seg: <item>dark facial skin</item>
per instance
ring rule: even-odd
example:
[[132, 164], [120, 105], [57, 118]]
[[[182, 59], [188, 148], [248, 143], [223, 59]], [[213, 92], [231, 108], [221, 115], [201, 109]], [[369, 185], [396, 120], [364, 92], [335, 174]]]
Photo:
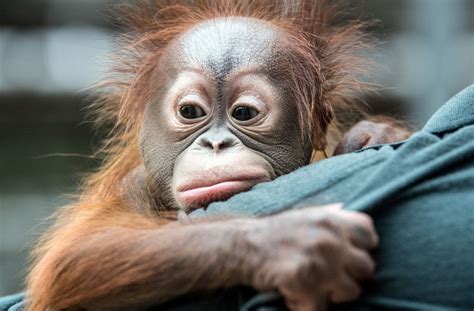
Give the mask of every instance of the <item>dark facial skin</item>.
[[289, 94], [288, 85], [282, 77], [285, 71], [283, 58], [284, 44], [281, 39], [284, 35], [272, 26], [257, 20], [236, 17], [210, 20], [192, 29], [172, 43], [166, 57], [162, 59], [156, 72], [157, 84], [156, 96], [147, 105], [141, 132], [141, 150], [147, 172], [162, 193], [167, 192], [173, 199], [171, 204], [184, 209], [205, 206], [213, 201], [226, 199], [236, 193], [247, 190], [257, 183], [271, 180], [280, 175], [293, 171], [309, 162], [312, 150], [309, 142], [302, 142], [297, 120], [297, 109]]

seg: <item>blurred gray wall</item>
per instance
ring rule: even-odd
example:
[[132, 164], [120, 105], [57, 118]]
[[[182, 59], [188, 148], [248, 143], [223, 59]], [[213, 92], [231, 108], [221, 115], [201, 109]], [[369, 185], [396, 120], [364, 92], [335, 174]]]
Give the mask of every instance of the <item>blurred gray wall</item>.
[[[100, 78], [107, 66], [106, 55], [113, 47], [114, 27], [108, 23], [107, 12], [114, 0], [28, 0], [14, 1], [0, 0], [0, 296], [21, 290], [27, 254], [31, 243], [44, 226], [44, 219], [60, 206], [69, 202], [66, 193], [73, 193], [81, 174], [97, 164], [85, 157], [71, 155], [86, 155], [91, 153], [97, 141], [86, 124], [81, 122], [84, 118], [83, 108], [88, 104], [87, 88]], [[474, 0], [368, 0], [351, 2], [368, 17], [381, 19], [383, 26], [377, 33], [383, 43], [378, 54], [373, 56], [381, 65], [372, 78], [387, 88], [377, 96], [368, 99], [375, 112], [384, 112], [405, 118], [419, 126], [446, 100], [456, 92], [474, 82]]]

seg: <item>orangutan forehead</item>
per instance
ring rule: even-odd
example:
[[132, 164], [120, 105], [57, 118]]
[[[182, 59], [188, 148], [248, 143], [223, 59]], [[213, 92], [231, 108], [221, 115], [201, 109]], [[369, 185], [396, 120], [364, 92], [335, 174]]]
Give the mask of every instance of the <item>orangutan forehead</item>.
[[179, 63], [184, 66], [205, 70], [220, 80], [231, 74], [243, 71], [269, 70], [278, 64], [277, 56], [281, 48], [280, 40], [282, 33], [273, 26], [256, 19], [240, 17], [215, 18], [199, 24], [180, 37], [176, 44], [176, 52], [179, 56]]

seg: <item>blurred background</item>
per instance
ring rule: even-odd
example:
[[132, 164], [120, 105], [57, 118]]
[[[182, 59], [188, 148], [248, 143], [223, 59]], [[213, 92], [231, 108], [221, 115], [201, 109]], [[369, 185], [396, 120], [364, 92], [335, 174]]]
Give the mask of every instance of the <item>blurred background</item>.
[[[57, 208], [70, 201], [65, 194], [73, 193], [82, 172], [89, 170], [98, 164], [82, 155], [89, 155], [97, 144], [98, 139], [84, 119], [84, 108], [90, 100], [87, 88], [100, 78], [108, 65], [106, 54], [111, 51], [117, 30], [110, 22], [108, 16], [111, 7], [119, 1], [108, 0], [0, 0], [0, 296], [21, 290], [27, 256], [31, 244], [44, 226], [45, 218]], [[375, 58], [381, 65], [372, 78], [386, 88], [379, 95], [367, 98], [375, 113], [381, 112], [406, 119], [418, 127], [444, 102], [458, 91], [474, 82], [474, 0], [354, 0], [352, 1], [365, 16], [381, 20], [383, 26], [375, 32], [383, 42]]]

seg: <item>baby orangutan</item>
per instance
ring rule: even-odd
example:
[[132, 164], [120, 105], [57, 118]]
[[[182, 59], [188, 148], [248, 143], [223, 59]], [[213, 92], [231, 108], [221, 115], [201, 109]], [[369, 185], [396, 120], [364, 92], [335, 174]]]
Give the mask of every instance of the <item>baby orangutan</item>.
[[[233, 219], [187, 224], [175, 222], [178, 210], [188, 212], [247, 190], [258, 183], [270, 181], [309, 163], [314, 150], [325, 150], [327, 126], [334, 120], [333, 107], [351, 101], [350, 94], [364, 86], [357, 80], [360, 72], [360, 51], [367, 45], [361, 22], [336, 23], [340, 13], [336, 7], [323, 1], [296, 1], [274, 0], [245, 1], [231, 0], [170, 1], [148, 0], [127, 7], [125, 19], [130, 29], [118, 54], [115, 76], [107, 82], [108, 92], [96, 106], [99, 124], [112, 124], [113, 130], [103, 149], [106, 155], [103, 166], [86, 180], [83, 192], [78, 202], [59, 211], [54, 225], [41, 241], [35, 253], [36, 258], [28, 279], [28, 310], [101, 309], [143, 309], [189, 293], [247, 284], [259, 290], [279, 290], [292, 310], [323, 310], [327, 302], [338, 303], [355, 299], [360, 293], [359, 282], [373, 274], [374, 266], [368, 252], [378, 244], [371, 218], [362, 214], [343, 210], [336, 206], [289, 211], [278, 215], [256, 219]], [[372, 137], [339, 149], [345, 152], [373, 143], [386, 142], [401, 133], [396, 127], [380, 132], [378, 127], [368, 127], [362, 134]]]

